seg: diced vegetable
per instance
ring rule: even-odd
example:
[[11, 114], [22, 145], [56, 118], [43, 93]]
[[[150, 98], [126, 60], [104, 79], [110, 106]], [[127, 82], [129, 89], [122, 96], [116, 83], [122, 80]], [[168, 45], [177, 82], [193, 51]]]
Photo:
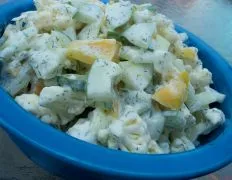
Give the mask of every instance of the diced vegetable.
[[155, 112], [151, 110], [147, 112], [141, 116], [143, 120], [147, 123], [147, 127], [150, 133], [151, 137], [153, 140], [157, 140], [159, 139], [161, 134], [163, 131], [165, 120], [165, 118], [161, 112]]
[[87, 97], [96, 101], [103, 101], [108, 102], [106, 101], [111, 101], [116, 98], [116, 94], [114, 90], [114, 84], [117, 79], [121, 75], [122, 71], [120, 67], [120, 66], [113, 62], [105, 60], [96, 60], [91, 69], [89, 73], [87, 87]]
[[83, 28], [82, 29], [77, 36], [77, 39], [82, 40], [93, 40], [98, 39], [98, 38], [102, 24], [103, 24], [104, 17], [102, 13], [101, 14], [100, 12], [99, 17], [97, 20], [90, 24], [88, 24]]
[[66, 86], [70, 87], [73, 91], [86, 91], [87, 81], [87, 76], [85, 75], [69, 74], [64, 74], [66, 75], [61, 75], [57, 77], [57, 81], [60, 86]]
[[61, 32], [65, 35], [72, 41], [77, 39], [76, 31], [77, 27], [76, 29], [72, 26], [69, 27], [63, 31]]
[[206, 129], [204, 133], [207, 134], [214, 130], [216, 128], [221, 125], [225, 122], [225, 117], [224, 113], [220, 110], [216, 108], [211, 108], [213, 109], [208, 109], [203, 111], [203, 115], [205, 116], [206, 120], [210, 122], [210, 126], [207, 130]]
[[86, 108], [86, 104], [85, 100], [86, 98], [84, 94], [82, 93], [78, 93], [71, 90], [71, 88], [67, 87], [52, 86], [50, 87], [44, 87], [40, 94], [39, 104], [44, 107], [48, 108], [57, 113], [60, 118], [61, 122], [60, 121], [61, 125], [67, 124], [70, 121], [77, 115], [81, 114], [85, 109]]
[[50, 42], [48, 43], [51, 43], [51, 47], [54, 48], [63, 48], [65, 47], [72, 41], [68, 36], [61, 32], [57, 31], [52, 31], [51, 33], [51, 37], [49, 39]]
[[35, 36], [36, 37], [32, 39], [30, 43], [29, 41], [29, 44], [31, 48], [31, 50], [47, 50], [48, 48], [51, 49], [53, 44], [52, 44], [50, 40], [51, 36], [51, 35], [47, 33], [42, 33], [44, 34], [38, 34]]
[[0, 57], [4, 59], [4, 60], [8, 60], [16, 53], [20, 52], [24, 50], [26, 50], [30, 47], [29, 44], [30, 40], [38, 33], [36, 28], [34, 27], [36, 26], [32, 26], [28, 28], [23, 30], [24, 31], [14, 32], [9, 32], [8, 38], [7, 39], [4, 44], [2, 48], [3, 48], [0, 52]]
[[97, 134], [102, 130], [109, 127], [110, 122], [111, 124], [112, 118], [113, 117], [108, 116], [101, 110], [97, 108], [92, 112], [89, 114], [87, 119], [81, 119], [72, 127], [67, 131], [68, 134], [76, 138], [87, 141], [94, 144], [97, 144]]
[[53, 78], [54, 77], [60, 74], [65, 60], [64, 57], [64, 50], [62, 49], [58, 49], [55, 51], [48, 50], [44, 51], [33, 51], [30, 53], [31, 55], [29, 59], [29, 62], [32, 67], [34, 70], [38, 78], [47, 79]]
[[73, 20], [72, 18], [77, 11], [77, 8], [74, 7], [66, 3], [62, 3], [62, 1], [54, 1], [52, 2], [48, 2], [48, 4], [43, 7], [36, 15], [36, 17], [33, 21], [33, 22], [39, 30], [48, 32], [55, 29], [60, 30], [64, 30], [69, 27], [73, 24]]
[[154, 57], [153, 62], [154, 70], [159, 73], [165, 76], [172, 74], [175, 69], [173, 67], [173, 62], [175, 58], [172, 54], [167, 51], [164, 51], [158, 50], [153, 53], [154, 54], [153, 57]]
[[151, 22], [151, 20], [152, 12], [150, 10], [146, 9], [137, 9], [139, 10], [135, 10], [133, 13], [133, 19], [135, 23], [144, 23]]
[[163, 113], [166, 118], [165, 125], [166, 126], [172, 129], [182, 130], [187, 128], [195, 124], [196, 120], [197, 119], [193, 116], [185, 105], [182, 105], [181, 109], [178, 111], [166, 111]]
[[133, 25], [124, 32], [123, 35], [125, 37], [133, 44], [141, 48], [148, 49], [148, 48], [152, 41], [152, 37], [155, 33], [156, 35], [156, 24], [154, 23], [138, 23], [140, 24], [135, 24]]
[[94, 22], [96, 23], [89, 24], [85, 26], [77, 36], [77, 39], [82, 40], [92, 40], [97, 39], [100, 31], [101, 23], [102, 22]]
[[87, 4], [82, 4], [78, 9], [76, 14], [75, 14], [73, 18], [78, 21], [89, 24], [95, 22], [100, 19], [103, 15], [102, 9], [98, 6], [93, 4], [89, 4], [85, 3]]
[[119, 1], [118, 3], [110, 4], [109, 3], [106, 7], [106, 24], [109, 29], [112, 30], [123, 25], [128, 22], [132, 14], [132, 4], [128, 1]]
[[20, 68], [16, 76], [13, 76], [3, 71], [0, 78], [0, 84], [3, 89], [7, 91], [10, 95], [14, 96], [17, 94], [27, 86], [31, 79], [33, 75], [32, 70], [32, 68], [27, 64], [23, 64]]
[[198, 67], [194, 69], [193, 70], [190, 74], [190, 76], [191, 84], [197, 89], [201, 87], [209, 86], [212, 82], [212, 73], [210, 72], [205, 68]]
[[152, 108], [151, 97], [151, 95], [146, 93], [143, 91], [126, 91], [121, 94], [121, 98], [123, 99], [123, 104], [131, 105], [138, 114], [142, 114], [143, 112], [147, 111]]
[[168, 108], [176, 110], [179, 109], [186, 99], [187, 93], [187, 86], [185, 82], [179, 79], [174, 79], [159, 87], [154, 94], [152, 98], [164, 106]]
[[195, 147], [193, 143], [185, 136], [180, 137], [176, 138], [175, 138], [172, 143], [171, 146], [171, 152], [173, 153], [186, 151], [190, 150], [195, 149]]
[[108, 31], [107, 33], [107, 37], [113, 39], [117, 40], [119, 42], [124, 45], [133, 45], [124, 37], [123, 36], [121, 33], [114, 31]]
[[24, 95], [16, 96], [15, 101], [20, 105], [26, 110], [30, 112], [35, 115], [36, 115], [36, 117], [40, 118], [43, 122], [51, 124], [57, 124], [59, 120], [55, 113], [50, 110], [39, 105], [39, 96], [38, 96], [34, 94], [22, 94]]
[[[160, 33], [161, 35], [171, 43], [176, 43], [174, 42], [178, 41], [179, 37], [179, 35], [174, 29], [172, 26], [170, 26], [166, 28], [162, 28], [162, 29]], [[162, 19], [161, 17], [161, 22], [159, 23], [163, 23], [162, 20]], [[167, 24], [170, 22], [166, 22]], [[158, 23], [157, 26], [159, 26]]]
[[173, 62], [175, 57], [170, 53], [166, 51], [164, 51], [158, 50], [153, 52], [149, 51], [145, 51], [134, 47], [127, 46], [123, 46], [120, 51], [120, 58], [136, 63], [143, 63], [147, 64], [149, 63], [153, 63], [153, 64], [155, 71], [161, 74], [166, 75], [170, 74], [174, 70], [176, 70], [173, 67]]
[[184, 47], [181, 51], [181, 56], [180, 54], [181, 58], [192, 61], [196, 61], [197, 55], [197, 49], [192, 47]]
[[187, 105], [191, 112], [195, 112], [200, 110], [205, 109], [206, 106], [212, 103], [217, 102], [221, 103], [225, 99], [225, 95], [220, 93], [213, 89], [209, 87], [205, 87], [205, 91], [202, 92], [195, 95], [196, 96], [192, 98], [192, 100], [187, 102]]
[[149, 64], [135, 64], [131, 62], [127, 61], [123, 62], [120, 62], [119, 64], [123, 71], [123, 75], [122, 81], [125, 83], [126, 87], [131, 89], [138, 90], [144, 90], [152, 80], [152, 75], [153, 71], [152, 70], [152, 66]]
[[[206, 135], [208, 134], [215, 129], [224, 123], [225, 119], [225, 116], [222, 111], [216, 108], [214, 108], [205, 110], [201, 113], [202, 115], [202, 119], [200, 119], [201, 120], [196, 126], [189, 128], [186, 130], [186, 134], [191, 141], [196, 142], [197, 138], [201, 135]], [[198, 120], [199, 122], [199, 118]]]
[[120, 58], [136, 63], [152, 63], [154, 59], [154, 53], [150, 51], [145, 51], [136, 47], [130, 46], [122, 46], [121, 50], [120, 51]]
[[152, 42], [150, 46], [148, 47], [154, 50], [157, 50], [168, 51], [168, 50], [170, 46], [170, 42], [163, 37], [157, 34], [155, 39], [152, 39]]
[[104, 39], [102, 40], [84, 40], [86, 41], [77, 40], [70, 43], [67, 50], [66, 56], [71, 59], [80, 61], [87, 64], [93, 64], [96, 59], [103, 59], [112, 61], [116, 61], [118, 59], [117, 56], [119, 49], [120, 46], [119, 45], [114, 39]]
[[161, 149], [159, 147], [154, 141], [154, 143], [150, 142], [152, 141], [148, 133], [147, 126], [146, 124], [130, 106], [126, 106], [125, 108], [124, 115], [117, 121], [113, 121], [111, 125], [109, 126], [108, 141], [108, 147], [115, 149], [119, 148], [124, 150], [125, 151], [140, 153], [144, 153], [149, 151], [147, 150], [149, 149], [154, 153], [161, 153]]
[[170, 146], [169, 133], [166, 133], [165, 128], [164, 131], [160, 136], [159, 141], [158, 139], [158, 143], [164, 154], [165, 153], [170, 153]]

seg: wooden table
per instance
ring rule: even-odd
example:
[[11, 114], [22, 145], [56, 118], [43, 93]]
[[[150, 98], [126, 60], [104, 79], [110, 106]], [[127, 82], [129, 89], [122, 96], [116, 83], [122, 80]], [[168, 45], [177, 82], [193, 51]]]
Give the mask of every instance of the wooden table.
[[[232, 44], [231, 46], [232, 38], [232, 1], [228, 0], [156, 0], [151, 1], [157, 5], [157, 10], [162, 13], [173, 19], [174, 21], [200, 37], [213, 47], [227, 59], [232, 64]], [[60, 178], [54, 176], [43, 170], [25, 157], [20, 151], [12, 142], [4, 132], [0, 128], [0, 179], [9, 180], [31, 180], [31, 179], [35, 180], [60, 179]], [[232, 165], [231, 165], [213, 174], [206, 177], [198, 178], [201, 179], [210, 179], [214, 180], [221, 179], [232, 179]], [[148, 0], [144, 1], [140, 0], [134, 0], [137, 2], [149, 2]]]

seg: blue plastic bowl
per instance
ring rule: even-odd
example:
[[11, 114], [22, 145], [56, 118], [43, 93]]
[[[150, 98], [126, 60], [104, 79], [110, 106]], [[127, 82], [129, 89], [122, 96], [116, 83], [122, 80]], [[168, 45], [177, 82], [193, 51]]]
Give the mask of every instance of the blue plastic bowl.
[[[182, 153], [163, 155], [154, 155], [136, 154], [112, 150], [102, 147], [90, 144], [71, 137], [43, 123], [29, 113], [24, 110], [9, 96], [0, 87], [0, 125], [4, 128], [11, 138], [26, 155], [37, 164], [49, 171], [57, 175], [70, 179], [86, 178], [93, 179], [176, 179], [191, 178], [207, 174], [216, 170], [228, 164], [232, 161], [232, 124], [231, 120], [232, 110], [232, 69], [221, 56], [210, 47], [191, 33], [178, 26], [175, 28], [181, 32], [186, 32], [189, 37], [188, 45], [196, 46], [199, 50], [199, 55], [205, 65], [213, 74], [214, 87], [221, 92], [227, 95], [224, 102], [220, 107], [224, 112], [227, 119], [225, 125], [212, 133], [204, 140], [205, 144], [194, 150]], [[0, 19], [2, 27], [14, 17], [24, 11], [29, 10], [34, 8], [31, 0], [24, 0], [16, 1], [10, 0], [7, 4], [3, 4], [0, 8]]]

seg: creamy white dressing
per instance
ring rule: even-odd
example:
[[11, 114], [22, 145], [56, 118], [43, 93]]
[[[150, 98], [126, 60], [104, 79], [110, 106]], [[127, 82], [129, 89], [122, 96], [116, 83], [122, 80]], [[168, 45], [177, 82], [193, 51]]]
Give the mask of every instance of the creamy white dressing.
[[194, 47], [188, 47], [184, 42], [187, 38], [187, 34], [175, 32], [173, 22], [163, 15], [156, 12], [151, 4], [136, 5], [128, 1], [121, 0], [116, 2], [112, 1], [106, 5], [96, 0], [34, 0], [37, 10], [23, 13], [18, 17], [14, 18], [15, 25], [8, 25], [0, 41], [0, 60], [3, 65], [0, 75], [0, 84], [8, 93], [14, 97], [16, 102], [29, 112], [33, 114], [42, 121], [57, 127], [74, 137], [87, 142], [104, 146], [110, 148], [129, 152], [154, 154], [163, 153], [173, 153], [191, 150], [199, 145], [198, 136], [207, 135], [225, 122], [225, 116], [222, 111], [216, 108], [210, 108], [210, 104], [217, 102], [222, 103], [225, 98], [223, 94], [211, 88], [212, 74], [208, 69], [202, 67], [202, 63], [198, 56], [198, 50]]

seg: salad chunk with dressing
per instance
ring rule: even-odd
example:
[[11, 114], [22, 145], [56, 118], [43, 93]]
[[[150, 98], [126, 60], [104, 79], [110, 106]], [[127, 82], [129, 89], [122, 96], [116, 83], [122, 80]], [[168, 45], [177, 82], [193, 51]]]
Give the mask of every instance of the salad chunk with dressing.
[[24, 109], [33, 114], [42, 121], [51, 125], [78, 139], [113, 149], [136, 153], [144, 153], [153, 154], [182, 152], [194, 149], [200, 144], [199, 136], [208, 134], [216, 128], [224, 123], [225, 119], [224, 113], [219, 108], [211, 108], [210, 104], [217, 102], [221, 104], [226, 96], [209, 87], [213, 83], [211, 72], [202, 66], [202, 62], [199, 58], [197, 48], [188, 46], [184, 43], [188, 38], [185, 33], [176, 33], [173, 22], [163, 15], [156, 12], [153, 4], [143, 4], [139, 5], [123, 0], [115, 1], [105, 4], [97, 0], [33, 0], [37, 10], [24, 12], [18, 17], [12, 19], [12, 23], [7, 26], [3, 35], [0, 40], [0, 86], [8, 92]]

